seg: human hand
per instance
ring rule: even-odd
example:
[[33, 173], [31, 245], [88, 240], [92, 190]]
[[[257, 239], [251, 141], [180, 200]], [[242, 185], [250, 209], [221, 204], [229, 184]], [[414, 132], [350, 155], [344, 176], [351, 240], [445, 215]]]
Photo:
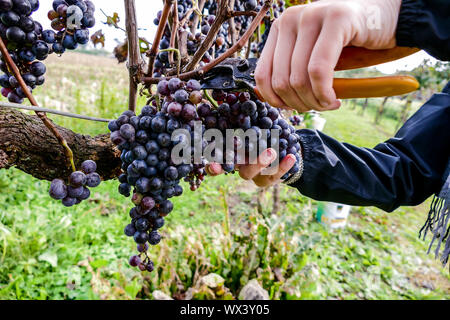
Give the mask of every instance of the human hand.
[[323, 0], [310, 4], [290, 7], [273, 24], [264, 49], [258, 63], [255, 73], [255, 78], [258, 90], [264, 99], [274, 107], [293, 109], [303, 112], [314, 110], [322, 111], [338, 109], [341, 105], [333, 89], [333, 80], [334, 70], [344, 47], [352, 45], [369, 49], [387, 49], [396, 46], [395, 35], [401, 0]]
[[[296, 157], [291, 154], [287, 155], [280, 163], [277, 167], [269, 169], [268, 168], [277, 158], [277, 154], [275, 150], [271, 148], [269, 148], [262, 153], [258, 158], [256, 164], [237, 165], [236, 168], [239, 172], [240, 177], [246, 180], [252, 180], [259, 187], [268, 187], [281, 182], [281, 177], [287, 173], [296, 163]], [[211, 163], [206, 166], [207, 173], [211, 176], [216, 176], [224, 173], [224, 172], [220, 164], [216, 163]]]

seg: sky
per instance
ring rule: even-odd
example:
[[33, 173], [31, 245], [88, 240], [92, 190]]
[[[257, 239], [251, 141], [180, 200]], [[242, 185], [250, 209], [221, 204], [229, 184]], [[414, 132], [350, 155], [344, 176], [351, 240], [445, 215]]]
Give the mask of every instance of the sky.
[[[96, 25], [92, 30], [91, 34], [101, 28], [106, 37], [105, 49], [111, 52], [117, 44], [117, 40], [122, 42], [125, 38], [124, 32], [108, 26], [102, 23], [106, 21], [106, 18], [100, 10], [101, 9], [107, 14], [112, 16], [114, 12], [118, 13], [121, 20], [119, 24], [121, 27], [125, 28], [124, 0], [94, 0], [96, 7]], [[157, 12], [162, 9], [162, 0], [136, 0], [138, 26], [140, 29], [138, 34], [151, 42], [153, 40], [156, 29], [153, 20], [156, 16]], [[390, 63], [379, 65], [375, 68], [386, 74], [391, 74], [395, 73], [399, 70], [410, 70], [418, 66], [425, 59], [435, 60], [425, 52], [421, 51], [413, 55]], [[47, 17], [48, 11], [52, 9], [52, 0], [40, 0], [40, 9], [33, 14], [33, 18], [43, 24], [44, 29], [50, 28], [50, 21]]]

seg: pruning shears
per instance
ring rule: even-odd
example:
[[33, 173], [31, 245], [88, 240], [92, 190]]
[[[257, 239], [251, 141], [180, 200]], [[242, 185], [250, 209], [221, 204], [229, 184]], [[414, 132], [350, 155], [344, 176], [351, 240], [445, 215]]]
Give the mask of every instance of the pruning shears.
[[[369, 78], [335, 78], [333, 85], [335, 91], [338, 99], [382, 97], [401, 95], [415, 91], [419, 88], [419, 83], [414, 77], [408, 76], [396, 75], [392, 76]], [[230, 91], [248, 91], [252, 95], [262, 100], [262, 97], [259, 92], [254, 78], [254, 74], [258, 60], [255, 58], [244, 59], [240, 58], [228, 58], [205, 74], [201, 82], [203, 89], [212, 89]], [[380, 50], [372, 50], [356, 47], [346, 47], [343, 50], [337, 65], [334, 71], [362, 68], [396, 60], [412, 54], [419, 51], [421, 49], [405, 47], [396, 47], [392, 49]]]

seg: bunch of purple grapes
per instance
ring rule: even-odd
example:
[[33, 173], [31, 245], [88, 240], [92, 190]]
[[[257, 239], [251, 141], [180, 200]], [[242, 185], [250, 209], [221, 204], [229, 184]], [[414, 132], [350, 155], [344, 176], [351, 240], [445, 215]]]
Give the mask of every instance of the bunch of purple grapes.
[[[153, 100], [151, 104], [143, 107], [140, 114], [136, 115], [131, 111], [126, 111], [117, 119], [110, 122], [108, 126], [111, 132], [111, 139], [121, 152], [122, 168], [123, 172], [119, 177], [119, 193], [127, 197], [131, 196], [134, 206], [129, 213], [132, 222], [126, 226], [124, 232], [128, 237], [133, 237], [137, 245], [138, 254], [131, 257], [129, 263], [144, 271], [151, 271], [155, 267], [147, 254], [148, 244], [157, 245], [161, 240], [161, 235], [158, 230], [164, 225], [164, 218], [174, 209], [170, 198], [182, 195], [183, 191], [181, 180], [188, 181], [192, 192], [199, 188], [206, 175], [205, 169], [206, 161], [203, 157], [200, 163], [194, 163], [195, 143], [199, 141], [202, 152], [214, 141], [206, 141], [201, 137], [196, 136], [195, 125], [198, 120], [201, 126], [201, 136], [208, 129], [218, 129], [225, 135], [226, 129], [254, 130], [256, 136], [260, 139], [256, 142], [234, 140], [231, 148], [215, 149], [214, 153], [232, 152], [231, 161], [221, 165], [226, 173], [234, 172], [236, 163], [241, 163], [237, 151], [245, 147], [246, 157], [254, 148], [258, 148], [258, 154], [272, 146], [279, 145], [280, 159], [291, 153], [299, 160], [300, 143], [294, 127], [289, 125], [282, 117], [279, 110], [251, 97], [248, 92], [235, 92], [229, 93], [219, 90], [212, 91], [212, 97], [219, 105], [217, 109], [208, 101], [204, 99], [199, 81], [193, 80], [184, 82], [175, 77], [168, 80], [161, 80], [157, 86], [158, 100]], [[188, 157], [190, 163], [175, 163], [171, 151], [177, 144], [182, 142], [182, 138], [172, 142], [172, 133], [178, 129], [183, 129], [190, 135], [191, 141]], [[297, 172], [300, 168], [296, 165], [282, 178], [285, 179]], [[279, 139], [271, 135], [270, 129], [279, 131]]]
[[[8, 50], [11, 58], [17, 65], [22, 74], [25, 81], [31, 90], [35, 87], [43, 84], [45, 80], [44, 76], [46, 69], [44, 64], [35, 60], [44, 60], [47, 56], [40, 50], [40, 46], [38, 41], [42, 31], [42, 27], [39, 22], [35, 21], [31, 18], [31, 14], [39, 8], [39, 1], [35, 0], [0, 0], [0, 35]], [[11, 102], [22, 103], [25, 95], [16, 78], [13, 76], [8, 68], [3, 56], [0, 65], [0, 69], [5, 73], [0, 76], [1, 93], [5, 97]]]
[[[51, 30], [43, 30], [42, 25], [31, 18], [31, 14], [39, 8], [39, 0], [0, 0], [0, 35], [5, 44], [12, 59], [17, 66], [30, 92], [38, 86], [44, 84], [45, 80], [46, 67], [41, 61], [46, 60], [49, 54], [54, 52], [62, 54], [66, 49], [75, 49], [78, 43], [86, 44], [89, 40], [89, 32], [87, 28], [93, 26], [95, 22], [93, 18], [94, 6], [91, 1], [77, 0], [70, 0], [66, 1], [56, 0], [52, 3], [55, 10], [50, 12], [49, 16], [58, 14], [57, 20], [60, 25], [58, 34]], [[1, 94], [11, 102], [16, 103], [22, 103], [25, 97], [25, 93], [7, 66], [3, 56], [0, 62], [0, 70], [4, 73], [0, 76]], [[75, 13], [84, 12], [80, 28], [72, 30], [60, 28], [65, 20], [62, 14], [66, 14], [71, 5]], [[56, 9], [60, 9], [60, 13], [57, 13]], [[53, 21], [51, 25], [55, 27]]]
[[52, 5], [53, 9], [48, 12], [48, 17], [51, 22], [51, 26], [53, 30], [44, 30], [42, 34], [42, 40], [51, 46], [52, 51], [58, 54], [63, 54], [66, 49], [71, 50], [75, 50], [79, 44], [84, 45], [89, 42], [89, 28], [92, 28], [95, 24], [95, 19], [94, 15], [95, 11], [95, 6], [91, 0], [54, 0]]
[[119, 193], [127, 197], [131, 196], [135, 207], [130, 210], [131, 223], [126, 226], [124, 231], [127, 236], [133, 237], [137, 245], [139, 255], [131, 257], [130, 265], [139, 267], [140, 270], [153, 271], [153, 264], [147, 255], [148, 244], [157, 245], [161, 240], [161, 235], [158, 231], [164, 224], [164, 219], [173, 209], [173, 205], [169, 198], [182, 195], [183, 189], [180, 183], [182, 179], [190, 183], [192, 191], [198, 188], [205, 175], [205, 163], [195, 164], [188, 163], [175, 164], [171, 157], [172, 149], [178, 142], [172, 141], [171, 134], [178, 129], [184, 129], [192, 133], [194, 126], [194, 120], [199, 120], [196, 105], [202, 102], [203, 98], [199, 81], [191, 80], [186, 83], [174, 77], [168, 81], [162, 80], [158, 85], [158, 92], [163, 100], [158, 109], [155, 100], [149, 105], [142, 108], [141, 113], [137, 116], [131, 111], [126, 111], [117, 119], [110, 122], [108, 127], [111, 132], [111, 140], [121, 151], [122, 168], [123, 172], [119, 177]]
[[69, 207], [76, 205], [89, 198], [91, 194], [89, 188], [96, 188], [101, 182], [101, 176], [96, 172], [97, 166], [95, 162], [91, 160], [86, 160], [81, 165], [80, 171], [76, 171], [71, 174], [68, 179], [68, 183], [61, 179], [54, 179], [51, 183], [49, 193], [52, 198], [56, 200], [60, 200], [64, 206]]
[[[244, 149], [244, 153], [247, 160], [252, 151], [256, 151], [256, 155], [258, 155], [268, 148], [272, 147], [278, 150], [278, 160], [282, 161], [287, 155], [291, 154], [296, 157], [297, 163], [292, 167], [290, 171], [283, 176], [281, 180], [285, 180], [299, 171], [299, 165], [300, 157], [299, 152], [301, 147], [299, 138], [294, 127], [287, 122], [283, 117], [279, 109], [272, 107], [267, 103], [262, 102], [252, 96], [247, 92], [227, 92], [220, 90], [214, 90], [211, 95], [219, 104], [218, 109], [213, 109], [205, 106], [197, 111], [208, 128], [216, 128], [220, 130], [225, 134], [225, 130], [230, 129], [252, 130], [258, 141], [239, 141], [239, 137], [235, 137], [234, 145], [228, 148], [225, 143], [225, 148], [222, 152], [233, 149], [233, 155], [234, 162], [221, 164], [225, 172], [233, 172], [236, 163], [242, 163], [243, 159], [239, 159], [239, 150]], [[279, 135], [272, 135], [274, 130], [278, 131]]]

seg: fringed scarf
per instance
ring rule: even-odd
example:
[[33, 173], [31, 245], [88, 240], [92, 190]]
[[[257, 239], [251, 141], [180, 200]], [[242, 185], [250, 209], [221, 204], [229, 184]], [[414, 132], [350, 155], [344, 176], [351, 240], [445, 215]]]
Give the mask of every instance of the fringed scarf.
[[[433, 244], [437, 242], [434, 252], [435, 254], [435, 258], [438, 259], [442, 247], [442, 251], [440, 259], [444, 267], [445, 267], [448, 262], [450, 253], [450, 198], [450, 161], [446, 171], [447, 178], [440, 193], [434, 196], [426, 222], [419, 232], [419, 238], [423, 238], [424, 241], [428, 232], [431, 232], [433, 236], [427, 252], [428, 255], [432, 249]], [[450, 270], [450, 263], [449, 265], [449, 272]]]

